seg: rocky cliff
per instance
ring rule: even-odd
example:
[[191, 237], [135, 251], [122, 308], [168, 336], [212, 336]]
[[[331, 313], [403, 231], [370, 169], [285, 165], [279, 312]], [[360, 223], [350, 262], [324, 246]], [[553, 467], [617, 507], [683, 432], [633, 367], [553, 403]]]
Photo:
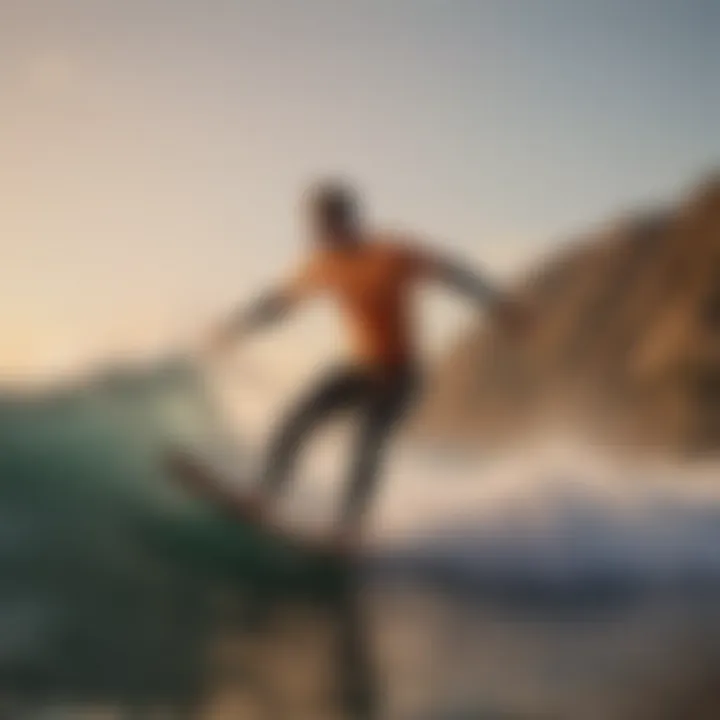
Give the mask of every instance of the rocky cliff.
[[433, 389], [420, 413], [417, 426], [425, 434], [472, 441], [505, 441], [523, 434], [563, 427], [597, 441], [668, 449], [675, 452], [696, 453], [720, 450], [720, 177], [709, 179], [673, 207], [626, 218], [586, 238], [570, 243], [522, 279], [515, 292], [537, 310], [537, 322], [528, 335], [519, 341], [491, 322], [463, 337], [437, 371]]

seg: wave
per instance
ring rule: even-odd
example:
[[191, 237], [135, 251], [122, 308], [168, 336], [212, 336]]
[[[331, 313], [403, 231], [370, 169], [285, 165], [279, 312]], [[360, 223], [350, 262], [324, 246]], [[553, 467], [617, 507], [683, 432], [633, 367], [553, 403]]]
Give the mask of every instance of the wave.
[[[401, 575], [441, 587], [484, 592], [507, 591], [527, 599], [537, 599], [539, 594], [600, 597], [607, 592], [691, 592], [720, 589], [720, 492], [717, 465], [697, 463], [670, 465], [653, 462], [609, 461], [600, 451], [554, 443], [524, 451], [521, 457], [490, 460], [456, 469], [452, 477], [409, 460], [396, 474], [396, 484], [386, 510], [386, 532], [394, 525], [402, 525], [402, 532], [394, 536], [384, 564]], [[408, 498], [413, 498], [413, 512], [407, 512]]]
[[[322, 600], [326, 608], [347, 574], [255, 535], [249, 528], [229, 522], [176, 487], [163, 469], [162, 455], [169, 443], [192, 442], [216, 462], [235, 465], [249, 462], [216, 409], [201, 374], [181, 362], [148, 370], [114, 372], [50, 393], [0, 398], [0, 686], [12, 694], [58, 702], [114, 698], [133, 703], [145, 692], [178, 700], [198, 690], [207, 643], [226, 634], [227, 624], [212, 628], [213, 606], [218, 597], [243, 597], [243, 613], [268, 606], [269, 598]], [[398, 449], [377, 509], [375, 549], [364, 567], [362, 588], [391, 590], [394, 582], [410, 588], [410, 598], [422, 598], [426, 589], [445, 598], [448, 618], [457, 618], [458, 601], [481, 596], [506, 611], [524, 602], [524, 608], [587, 611], [590, 602], [606, 610], [640, 594], [715, 589], [720, 578], [720, 498], [715, 467], [645, 467], [609, 462], [603, 455], [572, 447], [528, 448], [519, 456], [451, 463], [447, 457], [433, 463], [413, 447]], [[315, 507], [329, 489], [312, 483], [301, 500]]]
[[[393, 464], [379, 511], [377, 558], [406, 562], [408, 567], [480, 585], [489, 578], [523, 576], [556, 585], [562, 581], [580, 583], [604, 577], [615, 582], [681, 582], [701, 577], [714, 582], [720, 575], [720, 492], [715, 491], [716, 466], [645, 466], [609, 462], [602, 454], [575, 446], [549, 444], [524, 451], [521, 457], [487, 458], [453, 466], [447, 458], [434, 465], [408, 447]], [[214, 564], [225, 578], [249, 576], [258, 565], [267, 574], [273, 553], [246, 528], [230, 523], [174, 486], [163, 467], [162, 456], [169, 443], [190, 442], [222, 464], [240, 466], [248, 462], [213, 405], [201, 374], [183, 362], [170, 362], [151, 370], [111, 372], [79, 385], [36, 396], [0, 397], [0, 570], [46, 555], [100, 566], [151, 557], [189, 567], [199, 564], [204, 571]], [[319, 505], [320, 488], [310, 488], [311, 505]]]

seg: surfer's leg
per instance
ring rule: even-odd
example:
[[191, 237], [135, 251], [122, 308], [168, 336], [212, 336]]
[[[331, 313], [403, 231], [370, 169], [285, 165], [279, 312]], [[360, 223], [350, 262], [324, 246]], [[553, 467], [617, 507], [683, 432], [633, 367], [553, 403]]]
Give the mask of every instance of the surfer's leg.
[[304, 398], [280, 425], [280, 429], [270, 443], [261, 483], [262, 492], [272, 497], [280, 492], [288, 481], [293, 463], [305, 439], [318, 424], [328, 419], [332, 414], [360, 404], [368, 392], [368, 377], [354, 368], [342, 368], [329, 374]]
[[365, 407], [365, 415], [360, 430], [342, 517], [343, 527], [352, 531], [359, 530], [359, 525], [376, 488], [382, 454], [392, 436], [392, 432], [403, 418], [415, 395], [417, 386], [417, 377], [413, 370], [404, 370], [390, 381], [390, 386], [376, 386]]

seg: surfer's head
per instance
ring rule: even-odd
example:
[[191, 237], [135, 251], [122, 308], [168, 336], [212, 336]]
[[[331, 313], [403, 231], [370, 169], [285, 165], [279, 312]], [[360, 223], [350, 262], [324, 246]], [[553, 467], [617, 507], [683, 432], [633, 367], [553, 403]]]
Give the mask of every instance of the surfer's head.
[[359, 242], [362, 221], [360, 203], [356, 192], [348, 184], [337, 181], [326, 181], [317, 184], [311, 188], [307, 196], [307, 212], [312, 236], [315, 241], [328, 246], [339, 247]]

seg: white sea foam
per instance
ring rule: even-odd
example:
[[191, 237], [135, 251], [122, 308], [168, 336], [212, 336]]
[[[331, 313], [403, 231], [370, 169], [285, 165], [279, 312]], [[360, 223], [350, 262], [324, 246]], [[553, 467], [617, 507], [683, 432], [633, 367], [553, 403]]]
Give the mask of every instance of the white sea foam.
[[432, 559], [433, 566], [481, 577], [485, 573], [502, 571], [504, 575], [529, 573], [534, 577], [571, 579], [601, 572], [609, 576], [667, 580], [701, 576], [720, 579], [720, 469], [714, 464], [674, 465], [652, 462], [613, 461], [601, 452], [566, 444], [555, 443], [518, 452], [513, 456], [466, 463], [452, 468], [421, 463], [410, 455], [398, 459], [379, 513], [378, 536], [387, 547], [412, 549], [412, 556]]

